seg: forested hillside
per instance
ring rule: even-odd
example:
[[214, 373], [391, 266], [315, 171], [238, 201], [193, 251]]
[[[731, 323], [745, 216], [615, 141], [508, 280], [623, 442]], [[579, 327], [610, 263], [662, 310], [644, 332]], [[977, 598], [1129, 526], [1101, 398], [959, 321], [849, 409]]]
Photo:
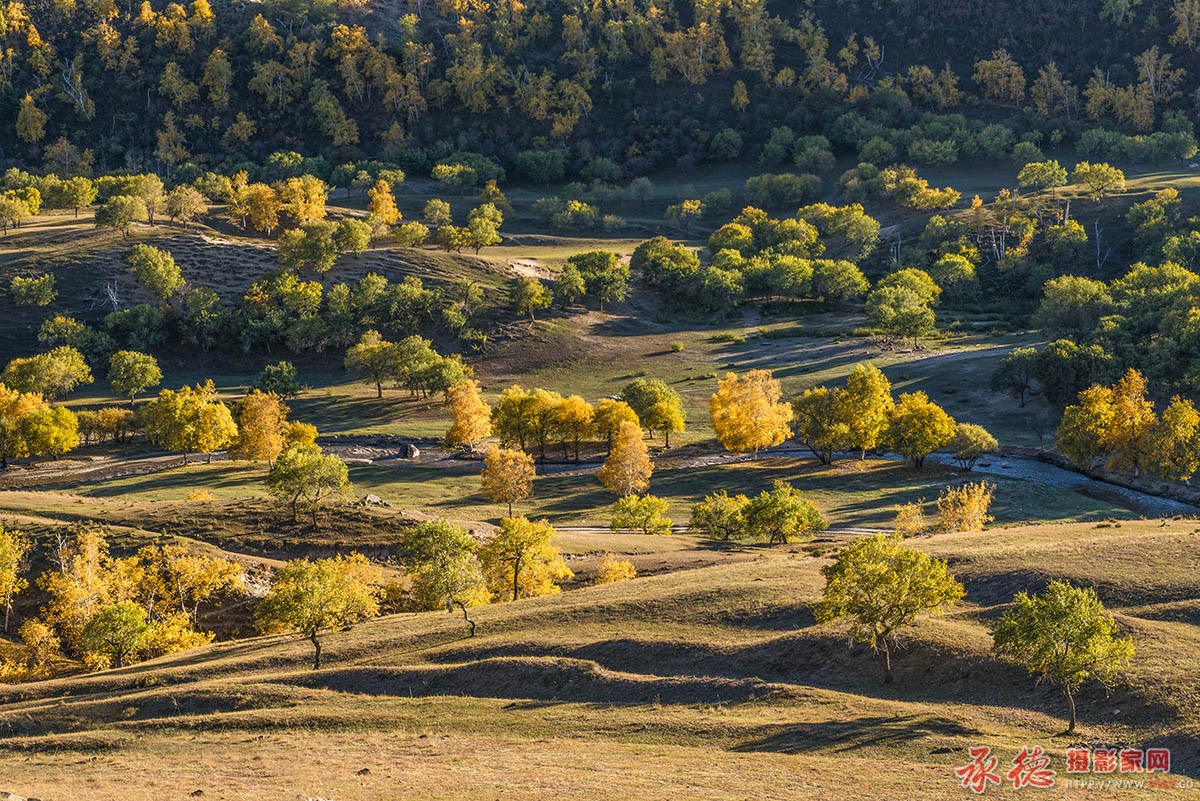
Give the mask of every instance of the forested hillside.
[[[456, 151], [481, 152], [535, 183], [572, 175], [613, 180], [605, 156], [626, 176], [750, 155], [777, 162], [792, 154], [763, 148], [773, 129], [785, 125], [796, 135], [824, 134], [840, 152], [854, 152], [877, 138], [916, 163], [947, 163], [974, 156], [1001, 157], [1021, 140], [1044, 148], [1104, 126], [1132, 134], [1190, 132], [1190, 123], [1171, 112], [1193, 112], [1200, 15], [1199, 0], [1119, 0], [1055, 3], [926, 2], [922, 0], [791, 3], [756, 0], [598, 0], [593, 3], [501, 0], [409, 0], [399, 3], [196, 0], [190, 4], [101, 0], [11, 0], [0, 4], [0, 156], [9, 166], [42, 167], [60, 174], [151, 169], [189, 179], [202, 170], [262, 162], [274, 151], [294, 151], [334, 166], [374, 159], [423, 172]], [[1186, 146], [1163, 142], [1125, 154], [1159, 159], [1186, 152]], [[1094, 134], [1082, 143], [1094, 151], [1130, 146]]]

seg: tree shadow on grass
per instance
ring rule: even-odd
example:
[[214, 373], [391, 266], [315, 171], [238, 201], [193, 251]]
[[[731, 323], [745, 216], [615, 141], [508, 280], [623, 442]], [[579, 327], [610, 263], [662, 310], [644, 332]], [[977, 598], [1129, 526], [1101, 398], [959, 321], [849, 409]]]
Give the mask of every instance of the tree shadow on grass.
[[911, 715], [899, 716], [868, 716], [847, 720], [837, 720], [770, 727], [767, 734], [732, 749], [741, 752], [766, 752], [797, 754], [828, 749], [842, 753], [868, 748], [908, 744], [926, 737], [967, 737], [980, 735], [978, 730], [947, 720]]

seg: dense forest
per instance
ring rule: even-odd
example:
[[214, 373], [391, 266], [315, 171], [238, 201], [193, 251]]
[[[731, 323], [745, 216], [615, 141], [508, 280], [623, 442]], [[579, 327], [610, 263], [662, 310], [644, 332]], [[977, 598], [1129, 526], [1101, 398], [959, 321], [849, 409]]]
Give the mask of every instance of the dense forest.
[[[189, 179], [204, 170], [261, 164], [274, 152], [298, 152], [316, 161], [316, 175], [347, 163], [378, 160], [423, 173], [456, 152], [481, 153], [537, 183], [568, 175], [610, 179], [611, 163], [626, 177], [748, 155], [771, 161], [781, 155], [765, 144], [781, 126], [798, 136], [822, 134], [842, 153], [887, 146], [914, 163], [946, 163], [977, 156], [996, 158], [1022, 143], [1048, 150], [1067, 138], [1100, 155], [1157, 159], [1187, 151], [1176, 142], [1137, 140], [1140, 134], [1188, 135], [1197, 86], [1191, 75], [1200, 45], [1199, 0], [1109, 0], [1042, 7], [1034, 3], [826, 2], [788, 3], [759, 0], [596, 0], [590, 3], [541, 0], [409, 0], [403, 3], [194, 0], [191, 4], [87, 0], [12, 0], [0, 3], [0, 159], [10, 166], [43, 167], [59, 174], [151, 169]], [[1098, 127], [1131, 136], [1098, 135]]]

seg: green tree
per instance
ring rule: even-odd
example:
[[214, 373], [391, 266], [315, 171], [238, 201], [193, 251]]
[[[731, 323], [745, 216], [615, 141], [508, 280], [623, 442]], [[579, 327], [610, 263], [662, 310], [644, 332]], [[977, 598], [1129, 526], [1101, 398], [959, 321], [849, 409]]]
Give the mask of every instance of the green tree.
[[934, 311], [918, 293], [909, 288], [896, 286], [881, 286], [872, 291], [867, 299], [866, 306], [867, 315], [872, 325], [882, 331], [890, 339], [910, 339], [914, 348], [918, 347], [920, 337], [935, 330], [936, 315]]
[[771, 490], [764, 491], [750, 500], [743, 511], [747, 534], [766, 538], [769, 544], [784, 544], [811, 537], [811, 532], [824, 530], [829, 524], [812, 502], [806, 499], [800, 491], [785, 481], [775, 480]]
[[689, 531], [694, 531], [703, 536], [726, 541], [743, 537], [747, 534], [744, 512], [750, 500], [745, 494], [730, 495], [723, 489], [716, 493], [708, 495], [692, 507]]
[[304, 559], [291, 560], [272, 575], [270, 591], [255, 610], [259, 625], [265, 633], [296, 631], [308, 638], [314, 646], [313, 670], [321, 668], [322, 646], [319, 636], [322, 631], [343, 628], [356, 622], [376, 616], [379, 611], [378, 594], [379, 570], [363, 556], [355, 554], [311, 561]]
[[344, 217], [337, 222], [332, 234], [332, 242], [336, 253], [352, 253], [356, 258], [366, 251], [370, 243], [372, 232], [371, 226], [361, 220], [349, 217]]
[[90, 206], [95, 200], [98, 194], [97, 188], [91, 179], [81, 176], [75, 176], [64, 181], [61, 189], [66, 207], [71, 208], [77, 218], [80, 210]]
[[793, 401], [795, 435], [807, 446], [824, 466], [831, 463], [834, 452], [848, 446], [850, 438], [850, 421], [845, 400], [845, 390], [821, 386], [806, 390]]
[[83, 355], [72, 346], [59, 346], [47, 352], [30, 357], [22, 357], [11, 360], [0, 375], [0, 382], [13, 389], [23, 392], [38, 393], [51, 400], [65, 396], [79, 386], [93, 383], [93, 375]]
[[1094, 201], [1100, 201], [1107, 195], [1115, 191], [1123, 191], [1125, 187], [1125, 175], [1121, 170], [1106, 163], [1090, 163], [1085, 161], [1076, 165], [1072, 173], [1072, 180], [1076, 183], [1082, 183], [1087, 187], [1089, 195]]
[[613, 506], [611, 522], [611, 529], [616, 532], [627, 531], [635, 531], [647, 535], [671, 535], [673, 521], [666, 515], [669, 505], [668, 500], [649, 494], [645, 495], [631, 495], [620, 498]]
[[685, 425], [685, 415], [682, 400], [677, 392], [660, 379], [637, 378], [622, 389], [621, 397], [634, 411], [640, 422], [652, 435], [655, 429], [663, 433], [666, 447], [670, 447], [669, 438], [671, 433], [683, 432]]
[[79, 648], [88, 663], [94, 665], [109, 665], [120, 668], [135, 660], [148, 644], [151, 627], [144, 609], [132, 601], [126, 600], [100, 608], [83, 627], [79, 640]]
[[525, 276], [518, 278], [512, 291], [512, 300], [515, 312], [519, 315], [529, 315], [531, 323], [531, 330], [535, 320], [535, 312], [542, 309], [549, 308], [553, 299], [551, 292], [535, 277]]
[[955, 462], [962, 468], [970, 471], [982, 456], [988, 454], [996, 453], [999, 447], [998, 441], [986, 429], [979, 425], [959, 422], [956, 426], [956, 431], [948, 446], [953, 450]]
[[901, 537], [877, 535], [857, 540], [840, 552], [834, 562], [821, 569], [826, 581], [822, 601], [814, 608], [814, 616], [820, 624], [848, 617], [851, 623], [851, 634], [858, 641], [871, 646], [882, 658], [885, 684], [892, 682], [891, 652], [898, 631], [914, 623], [918, 614], [925, 612], [941, 613], [963, 597], [965, 588], [948, 572], [946, 563], [921, 552], [903, 547]]
[[401, 369], [401, 356], [396, 345], [383, 339], [377, 331], [369, 330], [362, 335], [358, 343], [351, 347], [346, 353], [345, 364], [347, 370], [363, 375], [367, 382], [373, 384], [377, 391], [377, 397], [382, 397], [382, 384], [388, 379], [397, 377]]
[[1015, 659], [1025, 665], [1031, 674], [1048, 679], [1059, 687], [1068, 705], [1069, 721], [1065, 734], [1073, 733], [1076, 726], [1075, 692], [1086, 682], [1096, 680], [1106, 685], [1114, 680], [1118, 671], [1132, 659], [1135, 649], [1131, 639], [1118, 636], [1117, 626], [1102, 604], [1094, 589], [1075, 587], [1061, 580], [1051, 580], [1042, 594], [1031, 596], [1025, 591], [1015, 597], [1012, 605], [992, 627], [994, 653]]
[[500, 244], [502, 240], [499, 230], [503, 222], [503, 214], [493, 203], [485, 203], [469, 212], [467, 216], [466, 236], [467, 246], [472, 247], [477, 254], [484, 247]]
[[1109, 313], [1113, 305], [1113, 300], [1106, 285], [1101, 281], [1073, 275], [1065, 275], [1048, 280], [1043, 287], [1043, 297], [1033, 320], [1034, 324], [1040, 327], [1082, 335], [1094, 330], [1103, 316]]
[[274, 364], [265, 366], [255, 382], [255, 387], [265, 393], [273, 393], [286, 400], [299, 394], [301, 388], [297, 379], [298, 374], [294, 365], [288, 361], [281, 361]]
[[1020, 406], [1024, 407], [1027, 397], [1031, 390], [1037, 357], [1037, 351], [1033, 348], [1016, 348], [1001, 359], [991, 378], [991, 392], [1008, 394], [1019, 399]]
[[301, 503], [310, 511], [313, 527], [317, 526], [319, 509], [330, 501], [345, 494], [349, 490], [350, 484], [346, 463], [334, 454], [327, 455], [315, 444], [289, 446], [281, 453], [268, 474], [267, 482], [268, 492], [290, 504], [293, 522], [298, 522], [298, 513]]
[[137, 244], [126, 254], [126, 261], [139, 283], [158, 299], [167, 301], [185, 286], [185, 282], [182, 273], [169, 252], [149, 245]]
[[115, 353], [109, 360], [108, 378], [114, 393], [122, 397], [128, 397], [131, 408], [137, 395], [161, 383], [163, 375], [157, 361], [153, 356], [136, 351], [123, 350]]
[[1066, 185], [1068, 175], [1066, 169], [1055, 160], [1027, 163], [1020, 170], [1017, 177], [1018, 183], [1022, 188], [1031, 187], [1037, 190], [1050, 189], [1052, 190]]
[[478, 544], [465, 529], [442, 520], [433, 520], [417, 524], [406, 532], [398, 556], [413, 577], [414, 594], [422, 601], [444, 604], [448, 612], [453, 612], [455, 605], [459, 608], [469, 628], [469, 636], [475, 636], [476, 624], [469, 616], [468, 607], [488, 602], [489, 595], [478, 556]]
[[123, 238], [128, 238], [129, 232], [133, 222], [140, 221], [145, 221], [150, 217], [145, 202], [140, 198], [127, 195], [117, 195], [108, 199], [95, 213], [95, 228], [110, 228], [121, 233]]

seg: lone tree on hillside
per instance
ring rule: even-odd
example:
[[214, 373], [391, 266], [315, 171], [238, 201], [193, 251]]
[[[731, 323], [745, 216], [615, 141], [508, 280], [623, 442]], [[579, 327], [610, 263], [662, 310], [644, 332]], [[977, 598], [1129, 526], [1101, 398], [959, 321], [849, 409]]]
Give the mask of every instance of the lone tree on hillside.
[[310, 640], [314, 647], [313, 669], [320, 669], [323, 648], [318, 635], [324, 630], [340, 628], [377, 615], [379, 611], [378, 594], [379, 570], [362, 555], [356, 554], [312, 561], [305, 559], [292, 560], [274, 573], [270, 590], [258, 607], [256, 613], [260, 629], [265, 633], [298, 631]]
[[1060, 688], [1068, 705], [1069, 723], [1064, 735], [1073, 733], [1076, 726], [1075, 692], [1086, 682], [1093, 679], [1107, 685], [1114, 679], [1117, 672], [1132, 659], [1135, 649], [1131, 639], [1119, 637], [1116, 625], [1092, 588], [1076, 588], [1065, 581], [1053, 580], [1041, 595], [1017, 594], [1011, 607], [992, 628], [995, 654], [1013, 658], [1024, 664], [1031, 673], [1048, 679]]
[[914, 623], [918, 612], [943, 612], [964, 596], [964, 587], [949, 574], [946, 563], [922, 552], [904, 548], [900, 536], [877, 536], [857, 540], [839, 553], [834, 563], [823, 568], [826, 583], [822, 600], [813, 611], [817, 620], [822, 623], [844, 618], [851, 619], [851, 634], [856, 640], [870, 646], [881, 655], [885, 684], [892, 681], [891, 650], [896, 631]]
[[511, 588], [512, 601], [522, 597], [532, 597], [560, 592], [559, 582], [571, 579], [573, 574], [566, 564], [558, 548], [550, 544], [556, 531], [546, 521], [529, 521], [526, 517], [509, 518], [501, 521], [500, 528], [494, 537], [480, 549], [480, 558], [492, 589], [498, 594], [505, 593]]
[[311, 513], [313, 526], [317, 526], [317, 516], [320, 508], [333, 498], [345, 494], [350, 485], [346, 463], [335, 455], [327, 455], [315, 444], [291, 445], [279, 454], [267, 477], [268, 491], [273, 495], [285, 500], [290, 504], [293, 522], [298, 522], [299, 505], [303, 502]]
[[488, 602], [490, 598], [479, 560], [477, 543], [466, 530], [442, 520], [422, 522], [408, 531], [398, 552], [399, 557], [407, 566], [412, 577], [414, 595], [431, 606], [435, 603], [444, 604], [448, 613], [452, 613], [456, 605], [460, 609], [469, 628], [469, 636], [475, 636], [476, 624], [469, 616], [468, 607]]

